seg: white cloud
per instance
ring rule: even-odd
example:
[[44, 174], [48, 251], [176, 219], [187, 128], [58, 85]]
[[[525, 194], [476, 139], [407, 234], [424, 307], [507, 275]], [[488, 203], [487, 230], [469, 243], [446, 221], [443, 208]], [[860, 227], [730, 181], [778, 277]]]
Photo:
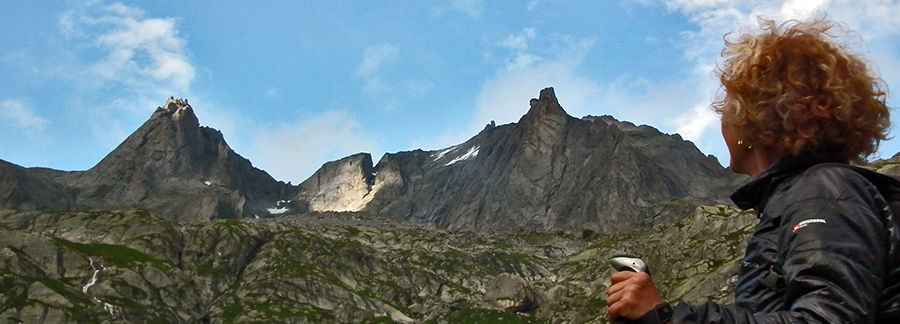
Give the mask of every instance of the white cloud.
[[385, 83], [382, 77], [374, 76], [367, 79], [363, 88], [363, 92], [368, 94], [375, 95], [383, 93], [389, 92], [392, 88]]
[[99, 143], [110, 148], [117, 145], [152, 114], [154, 108], [164, 103], [169, 96], [186, 97], [190, 95], [190, 87], [196, 76], [196, 70], [188, 56], [187, 43], [179, 33], [177, 19], [148, 17], [143, 10], [118, 3], [107, 5], [99, 0], [76, 4], [59, 18], [58, 25], [62, 34], [66, 37], [69, 61], [64, 62], [62, 67], [50, 67], [62, 79], [71, 81], [77, 93], [68, 101], [75, 115], [81, 116], [81, 122], [86, 122]]
[[363, 60], [357, 70], [357, 74], [363, 78], [365, 82], [363, 92], [368, 94], [375, 95], [390, 91], [393, 88], [380, 76], [379, 71], [384, 65], [396, 62], [399, 57], [399, 48], [391, 43], [371, 46], [364, 51]]
[[33, 109], [24, 101], [9, 99], [5, 99], [0, 104], [0, 123], [4, 124], [8, 127], [11, 127], [23, 131], [31, 137], [41, 135], [50, 123], [47, 119], [37, 116]]
[[527, 50], [528, 46], [528, 42], [535, 37], [535, 32], [534, 28], [524, 28], [521, 34], [515, 35], [511, 35], [502, 41], [498, 43], [499, 46], [513, 50]]
[[[600, 87], [593, 82], [577, 74], [577, 70], [583, 59], [584, 54], [594, 43], [589, 40], [575, 40], [554, 34], [553, 38], [566, 43], [556, 48], [565, 49], [555, 53], [547, 53], [553, 57], [547, 58], [534, 53], [521, 52], [515, 53], [493, 77], [485, 81], [477, 98], [475, 115], [465, 132], [457, 136], [446, 137], [447, 142], [452, 138], [462, 140], [476, 133], [492, 120], [498, 125], [516, 121], [529, 110], [529, 100], [538, 96], [541, 89], [548, 87], [554, 87], [563, 107], [569, 114], [590, 111], [589, 107], [594, 104], [590, 98], [599, 95]], [[532, 39], [535, 35], [527, 30], [523, 33]]]
[[827, 2], [824, 0], [791, 0], [784, 3], [781, 8], [781, 15], [785, 17], [803, 17], [808, 16], [814, 12], [820, 7], [824, 5]]
[[480, 18], [483, 13], [484, 9], [484, 0], [452, 0], [452, 4], [456, 9], [465, 13], [471, 17], [476, 19]]
[[358, 68], [357, 73], [361, 76], [367, 77], [373, 75], [383, 64], [395, 62], [399, 56], [399, 50], [397, 46], [390, 44], [381, 44], [379, 45], [371, 46], [364, 51], [363, 57], [363, 61]]
[[312, 175], [326, 161], [338, 159], [360, 152], [374, 152], [376, 146], [373, 140], [360, 129], [360, 123], [351, 115], [345, 112], [330, 111], [296, 123], [280, 125], [272, 128], [261, 129], [256, 133], [251, 150], [255, 166], [266, 171], [277, 179], [298, 184]]
[[116, 82], [133, 87], [145, 86], [177, 92], [186, 92], [195, 78], [195, 70], [186, 53], [186, 43], [179, 35], [175, 18], [145, 18], [143, 11], [117, 3], [113, 5], [97, 8], [95, 16], [92, 9], [78, 15], [76, 11], [72, 11], [60, 20], [62, 30], [76, 30], [78, 35], [85, 35], [92, 39], [93, 45], [103, 53], [104, 58], [91, 64], [88, 72], [104, 82]]
[[677, 133], [687, 139], [696, 139], [701, 137], [701, 135], [711, 127], [717, 125], [718, 117], [709, 107], [708, 105], [697, 105], [687, 113], [675, 118], [674, 122], [677, 128]]

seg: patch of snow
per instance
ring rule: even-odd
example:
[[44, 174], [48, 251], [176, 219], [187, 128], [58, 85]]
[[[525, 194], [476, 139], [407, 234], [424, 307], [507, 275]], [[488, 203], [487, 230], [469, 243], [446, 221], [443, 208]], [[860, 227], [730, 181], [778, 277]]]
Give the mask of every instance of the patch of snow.
[[275, 207], [273, 208], [267, 208], [267, 210], [270, 214], [275, 215], [281, 214], [285, 213], [289, 211], [288, 204], [290, 204], [292, 200], [280, 200], [275, 203]]
[[211, 181], [205, 181], [204, 184], [208, 186], [212, 185], [211, 184]]
[[257, 215], [254, 215], [255, 220], [256, 219], [257, 219], [261, 218]]
[[437, 160], [441, 159], [444, 156], [448, 153], [456, 149], [459, 146], [454, 146], [447, 149], [441, 151], [435, 154], [433, 154], [434, 159]]
[[444, 166], [448, 166], [456, 163], [462, 161], [467, 160], [473, 158], [477, 156], [479, 152], [480, 146], [475, 146], [471, 148], [466, 152], [466, 153], [456, 158], [455, 158], [446, 164]]

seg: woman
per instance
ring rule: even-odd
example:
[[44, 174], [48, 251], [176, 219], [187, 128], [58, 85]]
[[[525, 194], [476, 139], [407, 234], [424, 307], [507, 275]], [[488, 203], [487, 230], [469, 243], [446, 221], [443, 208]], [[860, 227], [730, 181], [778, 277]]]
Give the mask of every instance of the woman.
[[735, 42], [726, 41], [725, 60], [718, 73], [724, 90], [712, 107], [721, 115], [723, 137], [729, 149], [732, 171], [752, 176], [752, 181], [735, 192], [731, 199], [742, 209], [755, 208], [761, 221], [749, 242], [738, 278], [734, 307], [706, 303], [694, 309], [682, 302], [673, 309], [663, 301], [648, 275], [630, 272], [615, 273], [608, 294], [610, 322], [623, 318], [647, 323], [900, 323], [900, 303], [898, 295], [900, 270], [895, 253], [897, 244], [888, 229], [891, 213], [884, 198], [869, 180], [853, 169], [829, 163], [861, 162], [876, 150], [878, 143], [886, 138], [890, 126], [884, 81], [869, 72], [865, 60], [831, 41], [839, 26], [833, 22], [822, 19], [809, 22], [792, 21], [781, 25], [762, 20], [759, 34], [744, 34]]

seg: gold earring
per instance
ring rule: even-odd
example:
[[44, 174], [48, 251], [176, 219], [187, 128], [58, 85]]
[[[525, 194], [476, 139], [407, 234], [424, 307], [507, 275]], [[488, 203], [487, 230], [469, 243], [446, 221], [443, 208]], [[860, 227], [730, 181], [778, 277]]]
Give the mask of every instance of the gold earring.
[[753, 146], [752, 144], [747, 144], [746, 146], [744, 145], [745, 143], [742, 138], [737, 141], [738, 146], [743, 149], [747, 151], [748, 151], [752, 150]]

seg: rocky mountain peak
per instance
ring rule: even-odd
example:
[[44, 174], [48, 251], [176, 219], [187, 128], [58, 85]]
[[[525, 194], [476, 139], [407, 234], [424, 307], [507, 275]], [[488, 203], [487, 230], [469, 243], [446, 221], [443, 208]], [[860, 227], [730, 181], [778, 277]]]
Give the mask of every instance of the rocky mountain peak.
[[522, 119], [536, 118], [543, 116], [568, 116], [568, 115], [559, 103], [553, 87], [549, 87], [540, 91], [539, 98], [534, 98], [530, 100], [530, 108], [527, 114]]
[[419, 222], [431, 222], [451, 230], [468, 229], [483, 230], [553, 228], [578, 231], [589, 224], [603, 232], [622, 230], [632, 225], [676, 221], [699, 203], [727, 202], [727, 195], [741, 180], [704, 155], [691, 143], [676, 135], [666, 135], [649, 126], [639, 126], [605, 117], [579, 119], [569, 116], [560, 105], [553, 88], [545, 88], [539, 97], [530, 101], [530, 110], [516, 123], [498, 126], [489, 124], [484, 130], [464, 143], [436, 151], [418, 150], [385, 155], [370, 172], [366, 157], [351, 157], [327, 164], [303, 185], [294, 203], [306, 211], [335, 211], [358, 210]]
[[572, 117], [568, 115], [560, 105], [552, 87], [544, 88], [540, 93], [539, 98], [530, 100], [530, 108], [527, 114], [522, 117], [519, 121], [526, 135], [525, 140], [529, 145], [528, 149], [532, 152], [525, 154], [531, 156], [544, 155], [544, 159], [551, 153], [548, 149], [562, 141], [566, 131], [566, 125]]
[[250, 162], [234, 152], [225, 141], [220, 131], [206, 127], [201, 127], [193, 109], [185, 99], [170, 97], [162, 107], [158, 107], [147, 121], [95, 166], [65, 184], [78, 190], [76, 205], [78, 209], [99, 209], [131, 207], [145, 208], [162, 215], [181, 220], [192, 220], [218, 218], [244, 218], [269, 215], [268, 208], [275, 207], [278, 201], [288, 198], [289, 186], [275, 180], [264, 171], [254, 168]]
[[199, 127], [199, 122], [192, 108], [186, 99], [170, 97], [162, 107], [158, 107], [151, 119], [165, 116], [170, 118], [174, 121], [183, 122], [196, 127]]

